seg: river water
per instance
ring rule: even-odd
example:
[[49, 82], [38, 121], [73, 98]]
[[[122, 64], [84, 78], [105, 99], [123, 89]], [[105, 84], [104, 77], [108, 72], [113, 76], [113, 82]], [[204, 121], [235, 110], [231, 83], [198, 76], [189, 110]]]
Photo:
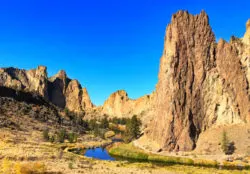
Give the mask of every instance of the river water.
[[111, 157], [105, 148], [98, 147], [98, 148], [91, 149], [87, 149], [85, 153], [84, 152], [84, 156], [98, 159], [102, 160], [106, 160], [113, 161], [116, 159], [112, 157]]

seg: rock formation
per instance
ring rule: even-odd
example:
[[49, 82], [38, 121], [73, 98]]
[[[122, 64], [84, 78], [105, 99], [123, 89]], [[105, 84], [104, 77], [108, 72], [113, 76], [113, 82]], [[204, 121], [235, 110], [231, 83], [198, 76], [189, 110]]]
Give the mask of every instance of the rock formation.
[[37, 69], [33, 69], [28, 71], [12, 68], [1, 68], [0, 71], [0, 85], [3, 86], [9, 87], [20, 90], [24, 90], [36, 92], [47, 99], [48, 99], [48, 92], [47, 73], [47, 68], [43, 66], [39, 66]]
[[162, 57], [160, 63], [160, 68], [154, 103], [154, 113], [155, 117], [150, 127], [147, 131], [146, 136], [155, 142], [164, 150], [174, 150], [189, 151], [195, 148], [200, 133], [205, 131], [211, 127], [216, 125], [241, 123], [249, 121], [249, 117], [250, 105], [249, 101], [250, 97], [249, 92], [249, 76], [250, 48], [249, 43], [250, 29], [250, 22], [247, 23], [247, 31], [243, 39], [232, 38], [230, 43], [220, 40], [217, 45], [215, 37], [209, 24], [209, 20], [207, 14], [203, 11], [198, 15], [192, 15], [185, 11], [180, 11], [173, 15], [172, 19], [166, 30], [165, 43]]
[[37, 93], [55, 105], [61, 108], [67, 108], [71, 111], [80, 112], [93, 107], [93, 105], [91, 101], [86, 88], [82, 88], [77, 80], [72, 80], [68, 78], [65, 71], [60, 71], [54, 76], [50, 78], [47, 77], [47, 68], [43, 66], [39, 66], [37, 69], [27, 70], [22, 70], [14, 68], [0, 68], [0, 86], [3, 86], [16, 89], [17, 90], [23, 90], [29, 92], [33, 92]]
[[65, 97], [66, 89], [70, 80], [67, 76], [65, 71], [59, 71], [58, 74], [57, 74], [49, 79], [50, 83], [49, 84], [49, 91], [50, 101], [56, 105], [62, 108], [64, 108], [66, 105], [66, 99]]
[[67, 108], [72, 111], [79, 112], [81, 111], [90, 109], [94, 106], [91, 101], [86, 88], [82, 88], [78, 81], [76, 80], [71, 80], [67, 88], [65, 96], [66, 96], [66, 108]]
[[248, 45], [250, 45], [250, 19], [249, 19], [246, 25], [246, 32], [242, 40], [243, 42], [244, 43]]
[[129, 98], [127, 92], [123, 90], [119, 90], [110, 95], [110, 96], [105, 102], [102, 109], [102, 115], [107, 115], [111, 117], [131, 117], [134, 115], [140, 116], [145, 112], [146, 112], [151, 108], [151, 104], [153, 99], [153, 95], [147, 95], [142, 97], [135, 100]]
[[88, 93], [87, 88], [83, 88], [81, 94], [80, 98], [81, 96], [81, 106], [83, 110], [90, 110], [94, 107], [95, 107], [90, 98]]

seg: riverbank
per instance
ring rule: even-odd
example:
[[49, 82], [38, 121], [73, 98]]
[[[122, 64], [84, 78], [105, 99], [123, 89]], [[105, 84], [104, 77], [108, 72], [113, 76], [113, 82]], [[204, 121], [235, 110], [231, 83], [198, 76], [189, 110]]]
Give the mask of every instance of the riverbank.
[[240, 161], [234, 162], [229, 162], [225, 161], [221, 163], [215, 160], [200, 159], [196, 159], [189, 157], [166, 156], [155, 154], [157, 153], [151, 153], [144, 151], [144, 150], [134, 146], [131, 142], [130, 144], [118, 144], [114, 145], [110, 148], [109, 149], [109, 153], [114, 156], [121, 157], [127, 159], [139, 161], [158, 163], [168, 165], [181, 165], [199, 167], [213, 168], [218, 169], [220, 168], [225, 169], [229, 169], [242, 170], [250, 173], [250, 166], [248, 163], [244, 163]]
[[[208, 174], [212, 173], [214, 174], [218, 173], [223, 174], [246, 174], [250, 172], [244, 170], [240, 171], [234, 170], [220, 170], [212, 168], [197, 167], [181, 165], [159, 165], [155, 163], [147, 162], [134, 162], [132, 163], [128, 161], [105, 161], [89, 158], [62, 150], [66, 143], [61, 145], [59, 144], [53, 144], [49, 142], [44, 142], [42, 139], [42, 133], [39, 131], [26, 132], [26, 133], [18, 131], [15, 132], [3, 129], [0, 133], [0, 174], [6, 174], [6, 171], [17, 171], [28, 170], [37, 172], [42, 170], [48, 174], [75, 174], [79, 173], [92, 174], [92, 173], [99, 174], [109, 173], [110, 174], [127, 174], [131, 173], [136, 174], [176, 174], [174, 173], [183, 174], [189, 173], [196, 174]], [[78, 138], [83, 140], [81, 144], [86, 146], [95, 145], [102, 141], [94, 142], [90, 135], [85, 135]], [[78, 144], [67, 144], [70, 146], [75, 146]]]

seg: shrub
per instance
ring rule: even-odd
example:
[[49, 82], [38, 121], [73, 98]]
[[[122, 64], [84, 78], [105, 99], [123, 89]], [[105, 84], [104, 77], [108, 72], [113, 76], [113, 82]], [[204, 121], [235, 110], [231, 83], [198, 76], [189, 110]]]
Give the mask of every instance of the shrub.
[[21, 168], [20, 173], [25, 174], [41, 173], [41, 174], [46, 172], [46, 168], [44, 164], [42, 163], [37, 162], [35, 163], [25, 163], [21, 165], [20, 170]]
[[97, 137], [98, 136], [103, 139], [105, 138], [105, 129], [102, 129], [97, 126], [94, 128], [94, 135]]
[[50, 139], [49, 134], [49, 130], [47, 129], [46, 128], [43, 132], [43, 138], [45, 141], [49, 141]]
[[68, 108], [65, 107], [64, 111], [66, 115], [69, 115], [70, 112]]
[[63, 143], [64, 143], [64, 141], [66, 137], [66, 130], [65, 129], [61, 129], [59, 132], [58, 134], [57, 132], [57, 138], [58, 142]]
[[109, 123], [106, 115], [101, 121], [100, 127], [104, 129], [107, 129], [109, 127]]
[[55, 141], [55, 135], [51, 135], [49, 138], [49, 141], [52, 143], [56, 142]]
[[77, 134], [72, 132], [68, 134], [68, 139], [70, 143], [74, 143], [77, 142]]
[[96, 123], [96, 119], [91, 119], [88, 124], [88, 128], [91, 130], [94, 130], [96, 128], [97, 124]]
[[226, 155], [230, 155], [233, 154], [236, 148], [235, 147], [234, 142], [230, 142], [229, 138], [228, 137], [226, 132], [224, 130], [223, 132], [221, 146], [221, 147], [223, 151]]
[[2, 163], [1, 169], [3, 169], [0, 171], [4, 174], [36, 174], [41, 173], [39, 174], [46, 173], [46, 166], [42, 163], [37, 162], [33, 163], [16, 163], [12, 162], [5, 158]]
[[71, 162], [69, 163], [68, 164], [69, 169], [73, 169], [73, 163]]
[[11, 174], [12, 172], [12, 165], [10, 161], [6, 158], [5, 157], [2, 163], [2, 172], [5, 174]]

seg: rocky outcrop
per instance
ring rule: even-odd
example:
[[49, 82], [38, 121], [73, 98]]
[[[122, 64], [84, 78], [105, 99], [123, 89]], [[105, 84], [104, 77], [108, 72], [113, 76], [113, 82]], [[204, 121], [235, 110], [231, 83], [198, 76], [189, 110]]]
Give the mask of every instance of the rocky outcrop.
[[140, 98], [134, 100], [129, 98], [127, 92], [123, 90], [119, 90], [110, 95], [110, 96], [105, 102], [102, 109], [102, 113], [103, 115], [107, 115], [111, 117], [131, 117], [134, 115], [140, 116], [145, 112], [146, 112], [151, 108], [151, 104], [153, 99], [153, 94], [144, 96]]
[[50, 101], [56, 105], [62, 108], [64, 108], [66, 105], [66, 99], [65, 97], [66, 89], [70, 80], [67, 76], [66, 73], [66, 72], [61, 70], [61, 71], [57, 72], [59, 73], [49, 79], [50, 83], [49, 84], [49, 91]]
[[238, 39], [234, 37], [230, 43], [220, 40], [217, 45], [215, 37], [209, 24], [209, 20], [207, 14], [203, 11], [198, 15], [192, 15], [185, 11], [180, 11], [173, 15], [171, 22], [168, 26], [166, 32], [164, 49], [160, 64], [160, 68], [154, 103], [154, 113], [155, 117], [151, 124], [150, 128], [146, 131], [146, 135], [149, 139], [154, 141], [164, 150], [177, 150], [188, 151], [194, 149], [200, 134], [214, 125], [243, 123], [249, 121], [249, 114], [250, 108], [249, 97], [249, 61], [250, 55], [249, 48], [249, 21], [247, 24], [247, 31], [243, 39]]
[[66, 98], [66, 108], [67, 108], [71, 111], [76, 111], [78, 112], [82, 110], [81, 105], [81, 86], [77, 80], [71, 80], [67, 88], [65, 96]]
[[250, 19], [249, 19], [246, 25], [246, 32], [242, 40], [244, 44], [250, 45]]
[[55, 105], [61, 108], [68, 108], [70, 111], [79, 112], [89, 109], [93, 107], [93, 105], [91, 101], [86, 88], [82, 88], [77, 80], [72, 80], [67, 77], [66, 72], [61, 70], [54, 76], [50, 78], [47, 77], [47, 68], [43, 66], [39, 66], [37, 69], [27, 70], [22, 70], [15, 68], [0, 68], [0, 86], [3, 86], [15, 89], [20, 91], [24, 91], [37, 93], [41, 96]]
[[36, 92], [47, 99], [48, 99], [48, 92], [47, 73], [47, 68], [43, 66], [39, 66], [37, 69], [33, 69], [28, 71], [12, 68], [1, 68], [0, 71], [0, 86], [4, 86], [12, 88], [19, 90], [24, 90], [29, 91]]
[[87, 88], [83, 88], [81, 94], [81, 106], [83, 110], [90, 110], [94, 107], [95, 107], [91, 100], [87, 90]]

